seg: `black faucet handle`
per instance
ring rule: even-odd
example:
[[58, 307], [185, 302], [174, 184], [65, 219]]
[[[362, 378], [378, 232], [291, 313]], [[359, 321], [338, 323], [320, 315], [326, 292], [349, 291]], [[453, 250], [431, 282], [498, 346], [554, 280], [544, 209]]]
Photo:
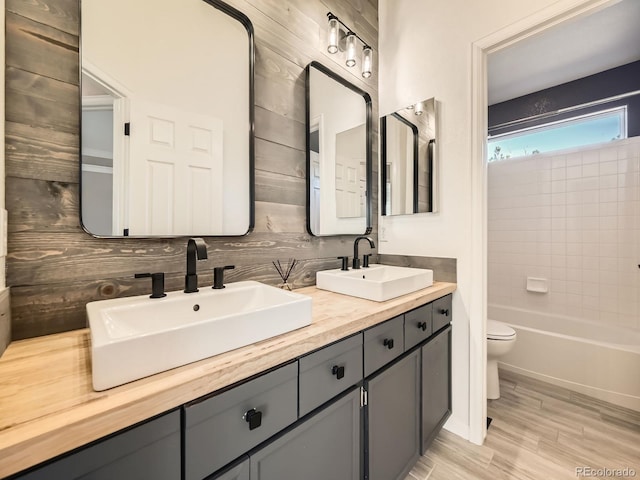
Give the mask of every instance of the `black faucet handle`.
[[221, 267], [216, 267], [213, 269], [214, 275], [214, 285], [211, 287], [214, 289], [221, 289], [225, 288], [224, 283], [224, 271], [233, 269], [235, 268], [234, 264]]
[[153, 299], [166, 297], [166, 295], [164, 292], [164, 272], [158, 272], [156, 273], [135, 273], [134, 278], [152, 278], [152, 293], [149, 297]]
[[370, 258], [372, 254], [363, 254], [363, 261], [362, 268], [369, 268], [369, 256]]
[[349, 257], [347, 256], [341, 256], [337, 257], [337, 259], [342, 260], [341, 270], [344, 271], [348, 271], [348, 261]]

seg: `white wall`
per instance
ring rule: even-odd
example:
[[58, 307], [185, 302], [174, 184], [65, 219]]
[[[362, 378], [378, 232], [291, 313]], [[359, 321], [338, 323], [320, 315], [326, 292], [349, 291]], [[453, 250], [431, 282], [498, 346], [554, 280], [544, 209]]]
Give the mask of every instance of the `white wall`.
[[[453, 362], [453, 414], [446, 427], [464, 437], [480, 443], [481, 423], [484, 419], [477, 413], [478, 405], [470, 405], [470, 394], [477, 403], [478, 393], [470, 389], [470, 366], [482, 361], [484, 349], [482, 304], [478, 305], [478, 290], [483, 288], [477, 274], [478, 259], [472, 256], [472, 250], [478, 247], [469, 240], [478, 233], [472, 231], [474, 203], [473, 192], [479, 188], [472, 179], [472, 118], [477, 115], [472, 106], [472, 44], [558, 2], [554, 0], [483, 0], [379, 0], [380, 83], [379, 88], [380, 115], [384, 115], [426, 98], [435, 97], [439, 104], [439, 213], [380, 218], [380, 253], [458, 258], [458, 289], [454, 295]], [[470, 431], [470, 408], [475, 408], [474, 423]], [[569, 0], [561, 3], [577, 6], [586, 1]]]
[[[563, 315], [606, 325], [640, 329], [640, 277], [637, 266], [640, 255], [640, 136], [601, 145], [490, 163], [488, 169], [488, 300], [490, 305], [496, 304], [548, 314]], [[548, 293], [533, 293], [525, 290], [527, 276], [547, 279]]]

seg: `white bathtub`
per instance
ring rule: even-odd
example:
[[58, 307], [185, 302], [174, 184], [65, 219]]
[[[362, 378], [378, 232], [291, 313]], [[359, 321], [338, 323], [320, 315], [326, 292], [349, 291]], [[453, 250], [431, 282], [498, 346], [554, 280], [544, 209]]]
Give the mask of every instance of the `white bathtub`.
[[513, 350], [503, 357], [499, 367], [529, 376], [640, 412], [640, 332], [618, 327], [607, 327], [570, 317], [548, 315], [504, 306], [488, 305], [488, 318], [509, 324], [517, 331], [517, 339]]

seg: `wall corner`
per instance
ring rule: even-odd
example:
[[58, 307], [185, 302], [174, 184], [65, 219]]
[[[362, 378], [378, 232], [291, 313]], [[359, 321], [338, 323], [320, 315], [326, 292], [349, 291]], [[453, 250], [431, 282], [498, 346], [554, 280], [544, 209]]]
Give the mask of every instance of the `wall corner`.
[[9, 288], [6, 288], [0, 292], [0, 357], [4, 353], [11, 340], [11, 317]]

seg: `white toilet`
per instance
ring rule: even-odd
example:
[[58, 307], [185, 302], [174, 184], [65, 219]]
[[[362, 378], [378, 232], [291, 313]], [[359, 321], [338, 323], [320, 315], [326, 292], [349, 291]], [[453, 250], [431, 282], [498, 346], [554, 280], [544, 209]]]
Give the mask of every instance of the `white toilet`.
[[516, 333], [514, 329], [507, 325], [501, 322], [492, 320], [487, 320], [487, 399], [498, 399], [500, 396], [500, 390], [498, 372], [498, 361], [501, 356], [509, 352], [514, 346], [516, 339]]

